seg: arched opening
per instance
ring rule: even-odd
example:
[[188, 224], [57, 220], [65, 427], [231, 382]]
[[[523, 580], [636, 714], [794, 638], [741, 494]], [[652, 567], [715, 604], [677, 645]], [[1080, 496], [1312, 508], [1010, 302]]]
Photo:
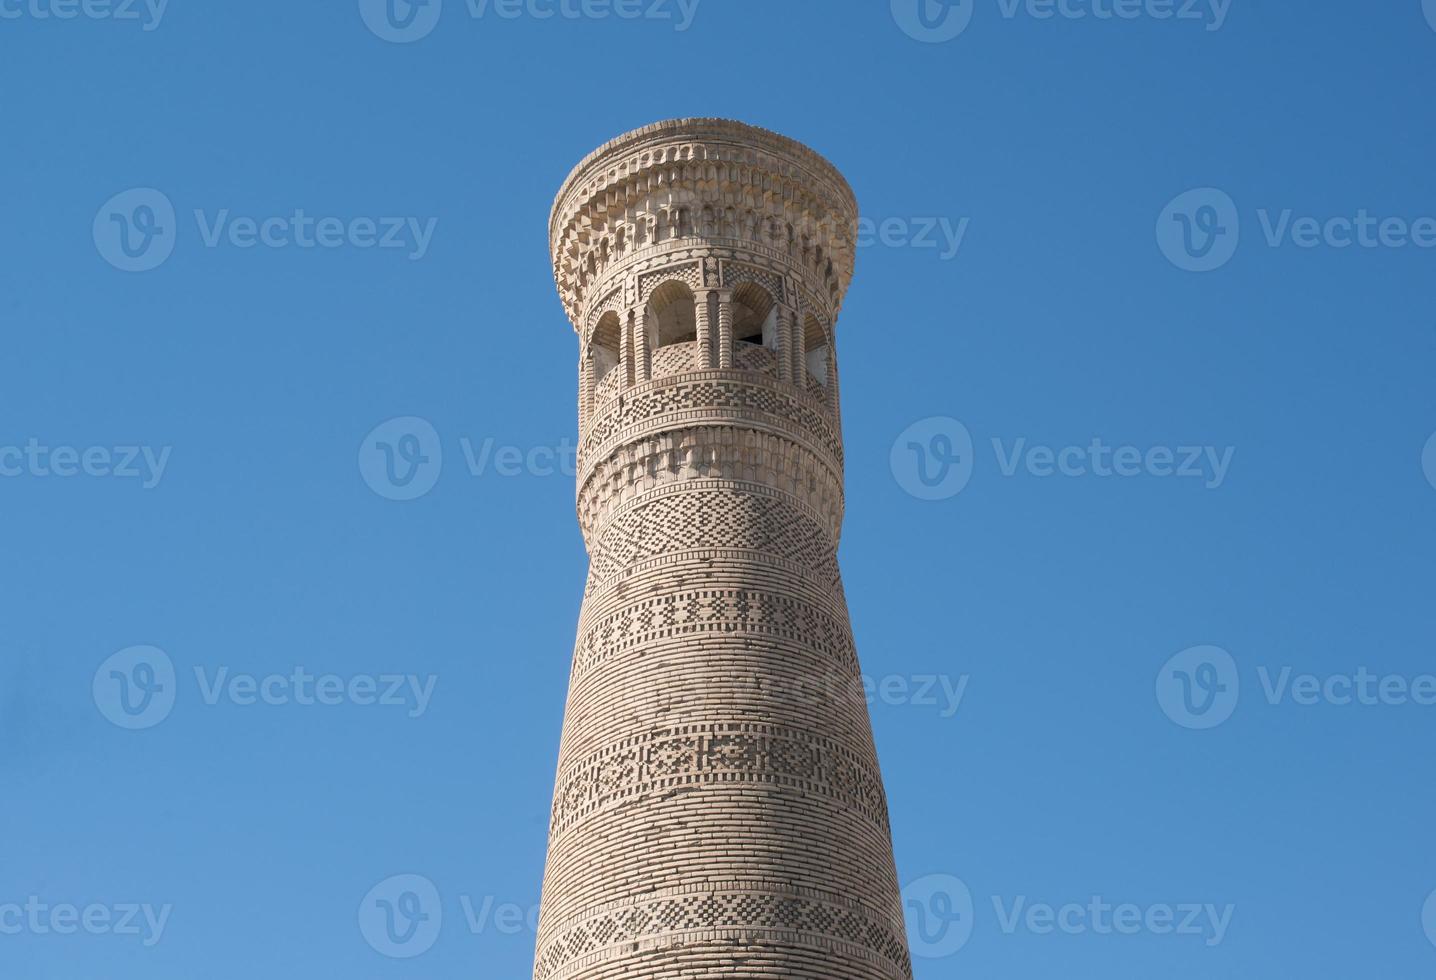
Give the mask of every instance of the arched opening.
[[777, 310], [776, 303], [766, 289], [752, 282], [744, 282], [734, 290], [732, 298], [733, 338], [735, 343], [742, 342], [758, 344], [775, 350], [777, 346]]
[[828, 382], [829, 343], [825, 329], [815, 316], [810, 314], [805, 318], [804, 331], [807, 375], [825, 387]]
[[662, 284], [652, 295], [649, 301], [649, 321], [654, 349], [697, 341], [695, 299], [692, 290], [683, 282], [674, 280]]
[[612, 310], [603, 315], [595, 329], [590, 348], [590, 356], [594, 363], [594, 382], [600, 382], [618, 365], [621, 347], [621, 321], [619, 315]]

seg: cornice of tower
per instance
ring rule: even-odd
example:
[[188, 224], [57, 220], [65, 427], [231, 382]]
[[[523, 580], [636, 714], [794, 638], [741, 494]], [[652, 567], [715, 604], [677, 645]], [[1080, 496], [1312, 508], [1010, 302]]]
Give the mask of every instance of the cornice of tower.
[[[760, 204], [762, 218], [786, 221], [789, 237], [809, 234], [812, 240], [793, 244], [822, 249], [833, 309], [839, 305], [853, 274], [858, 206], [852, 189], [835, 165], [809, 147], [781, 134], [734, 120], [715, 118], [682, 118], [658, 122], [621, 135], [586, 156], [569, 174], [555, 200], [550, 217], [550, 247], [556, 284], [571, 322], [579, 326], [585, 301], [600, 273], [592, 273], [594, 247], [605, 241], [614, 215], [644, 202], [648, 196], [676, 191], [693, 195], [695, 204], [724, 206]], [[715, 165], [694, 172], [692, 165]], [[695, 234], [691, 242], [711, 236]]]

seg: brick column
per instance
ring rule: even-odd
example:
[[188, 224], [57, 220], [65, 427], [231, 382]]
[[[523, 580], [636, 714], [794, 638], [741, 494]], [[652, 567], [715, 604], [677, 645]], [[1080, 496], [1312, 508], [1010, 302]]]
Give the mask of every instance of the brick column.
[[619, 364], [617, 370], [621, 371], [619, 389], [630, 387], [633, 383], [634, 375], [632, 356], [631, 329], [631, 316], [626, 314], [623, 318], [620, 328], [620, 341]]
[[700, 369], [706, 370], [714, 367], [713, 349], [711, 330], [710, 303], [712, 291], [704, 289], [697, 292], [695, 309], [698, 350], [698, 365]]
[[718, 293], [719, 303], [719, 336], [718, 367], [724, 369], [731, 369], [733, 365], [734, 344], [733, 329], [732, 290], [723, 290]]
[[648, 332], [648, 309], [646, 305], [634, 310], [634, 345], [635, 369], [635, 383], [642, 383], [651, 379], [651, 356]]
[[793, 316], [786, 307], [779, 306], [777, 312], [776, 327], [778, 351], [779, 372], [780, 380], [791, 381], [793, 377], [792, 342]]
[[579, 366], [579, 425], [580, 433], [584, 430], [592, 411], [594, 389], [596, 384], [594, 355], [591, 348], [584, 352], [583, 359]]
[[806, 339], [806, 325], [805, 318], [801, 310], [794, 310], [793, 347], [793, 379], [800, 389], [806, 390], [807, 382], [806, 358], [807, 354]]

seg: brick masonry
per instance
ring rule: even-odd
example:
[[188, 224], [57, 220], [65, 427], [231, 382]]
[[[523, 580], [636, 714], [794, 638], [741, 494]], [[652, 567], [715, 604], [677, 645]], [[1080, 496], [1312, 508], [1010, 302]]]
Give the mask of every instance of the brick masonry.
[[727, 120], [691, 119], [663, 122], [622, 136], [589, 155], [569, 177], [555, 202], [550, 228], [556, 282], [580, 341], [578, 514], [590, 557], [559, 757], [534, 980], [623, 980], [716, 977], [906, 980], [911, 977], [886, 807], [836, 556], [843, 514], [842, 451], [834, 325], [853, 270], [857, 206], [845, 179], [816, 152], [777, 134]]

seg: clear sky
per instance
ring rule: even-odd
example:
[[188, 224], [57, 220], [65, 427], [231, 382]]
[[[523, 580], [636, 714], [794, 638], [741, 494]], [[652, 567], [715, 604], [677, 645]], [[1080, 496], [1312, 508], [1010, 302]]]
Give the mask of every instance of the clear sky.
[[1436, 367], [1435, 2], [1040, 0], [895, 1], [626, 0], [635, 20], [577, 4], [423, 8], [364, 3], [0, 0], [0, 508], [6, 517], [0, 592], [0, 976], [28, 979], [513, 978], [528, 975], [558, 737], [585, 562], [563, 459], [575, 435], [576, 344], [552, 285], [545, 235], [552, 194], [583, 154], [622, 131], [672, 116], [734, 116], [808, 142], [846, 173], [871, 224], [839, 327], [849, 496], [842, 560], [908, 895], [918, 977], [1421, 977], [1436, 965], [1436, 848], [1433, 559], [1436, 531]]

